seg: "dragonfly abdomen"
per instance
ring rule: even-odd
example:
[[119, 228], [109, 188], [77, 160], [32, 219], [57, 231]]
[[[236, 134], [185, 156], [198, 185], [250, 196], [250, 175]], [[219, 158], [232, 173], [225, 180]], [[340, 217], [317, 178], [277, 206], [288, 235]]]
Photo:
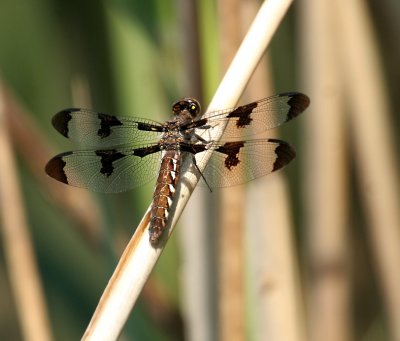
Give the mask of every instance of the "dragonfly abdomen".
[[169, 211], [172, 204], [177, 182], [178, 182], [180, 174], [181, 162], [180, 150], [168, 150], [164, 152], [157, 181], [155, 190], [153, 196], [150, 221], [150, 242], [153, 246], [157, 244], [166, 227]]

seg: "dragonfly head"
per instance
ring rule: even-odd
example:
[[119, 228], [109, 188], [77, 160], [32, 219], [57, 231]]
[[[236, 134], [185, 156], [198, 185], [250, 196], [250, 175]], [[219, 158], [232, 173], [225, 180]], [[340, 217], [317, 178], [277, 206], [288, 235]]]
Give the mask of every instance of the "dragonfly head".
[[187, 112], [194, 118], [200, 113], [201, 109], [201, 107], [199, 103], [196, 99], [192, 98], [184, 98], [174, 103], [172, 107], [173, 114], [177, 116], [181, 114], [181, 113], [185, 111]]

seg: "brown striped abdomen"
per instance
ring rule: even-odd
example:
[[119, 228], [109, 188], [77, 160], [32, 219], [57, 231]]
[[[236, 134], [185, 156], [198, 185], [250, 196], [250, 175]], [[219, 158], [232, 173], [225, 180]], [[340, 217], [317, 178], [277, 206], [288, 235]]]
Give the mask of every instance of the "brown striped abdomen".
[[177, 182], [179, 178], [181, 165], [181, 156], [179, 151], [171, 150], [166, 150], [162, 160], [160, 170], [153, 196], [150, 221], [150, 243], [154, 246], [157, 244], [166, 226], [170, 207], [171, 207], [176, 187]]

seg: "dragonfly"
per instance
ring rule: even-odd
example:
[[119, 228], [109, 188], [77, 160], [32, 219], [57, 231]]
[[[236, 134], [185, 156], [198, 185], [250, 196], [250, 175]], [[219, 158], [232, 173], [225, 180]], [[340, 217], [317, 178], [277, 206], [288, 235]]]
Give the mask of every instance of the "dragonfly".
[[[154, 248], [158, 245], [167, 224], [169, 214], [179, 182], [182, 177], [182, 161], [185, 156], [190, 158], [192, 167], [209, 189], [238, 185], [273, 172], [287, 165], [296, 155], [294, 148], [284, 141], [272, 138], [250, 138], [265, 131], [276, 127], [296, 117], [309, 106], [310, 99], [299, 91], [279, 94], [233, 108], [208, 112], [202, 116], [199, 102], [193, 98], [186, 98], [176, 101], [172, 106], [173, 118], [163, 123], [143, 118], [115, 116], [86, 109], [76, 108], [61, 110], [52, 119], [52, 124], [57, 131], [79, 146], [79, 150], [68, 151], [54, 156], [45, 167], [45, 172], [51, 177], [65, 184], [89, 189], [97, 192], [112, 193], [122, 192], [145, 184], [157, 177], [150, 213], [149, 242]], [[222, 135], [218, 141], [212, 137]]]

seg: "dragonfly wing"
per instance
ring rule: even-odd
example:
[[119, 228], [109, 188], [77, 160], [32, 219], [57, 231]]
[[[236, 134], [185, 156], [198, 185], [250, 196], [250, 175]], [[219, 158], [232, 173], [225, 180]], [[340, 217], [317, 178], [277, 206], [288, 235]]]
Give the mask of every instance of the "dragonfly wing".
[[155, 145], [142, 148], [110, 149], [91, 151], [73, 151], [60, 154], [52, 158], [47, 164], [45, 170], [48, 175], [59, 181], [73, 186], [85, 188], [98, 192], [111, 193], [115, 193], [125, 191], [144, 184], [148, 182], [154, 178], [159, 170], [160, 160], [159, 145]]

